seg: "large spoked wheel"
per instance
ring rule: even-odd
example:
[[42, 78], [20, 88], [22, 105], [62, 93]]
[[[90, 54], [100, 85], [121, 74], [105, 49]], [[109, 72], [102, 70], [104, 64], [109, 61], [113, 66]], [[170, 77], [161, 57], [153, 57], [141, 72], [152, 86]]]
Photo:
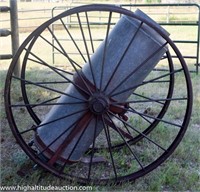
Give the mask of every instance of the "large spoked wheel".
[[[109, 5], [88, 5], [71, 9], [49, 20], [33, 32], [23, 43], [14, 57], [8, 72], [5, 87], [5, 105], [8, 120], [13, 133], [21, 147], [32, 160], [57, 176], [82, 183], [92, 183], [96, 184], [117, 183], [136, 179], [153, 170], [168, 158], [179, 144], [186, 130], [190, 119], [192, 107], [192, 88], [188, 70], [182, 55], [169, 37], [155, 25], [125, 9]], [[111, 75], [106, 86], [104, 84], [107, 73], [103, 66], [98, 75], [93, 72], [92, 56], [103, 41], [107, 45], [108, 36], [113, 27], [122, 15], [134, 18], [140, 23], [138, 30], [145, 24], [158, 35], [165, 39], [168, 50], [155, 67], [143, 81], [129, 88], [125, 87], [118, 92], [116, 88], [112, 89], [112, 83], [121, 70], [128, 70], [131, 78], [138, 72], [132, 69], [123, 69], [120, 62], [115, 69], [111, 69]], [[61, 125], [64, 121], [68, 123], [65, 130], [59, 131], [59, 126], [55, 128], [57, 136], [50, 140], [48, 145], [41, 147], [37, 139], [40, 129], [48, 129], [48, 134], [52, 132], [50, 128], [55, 122]], [[82, 153], [77, 161], [73, 162], [69, 161], [80, 145], [85, 145], [82, 138], [92, 130], [90, 135], [91, 139], [86, 150]], [[55, 108], [60, 109], [66, 108], [69, 112], [65, 114], [61, 112], [53, 119], [47, 120], [49, 115]], [[82, 68], [88, 62], [93, 77], [87, 80], [82, 72]], [[76, 140], [67, 159], [62, 159], [66, 152], [63, 148], [71, 143], [74, 137]], [[130, 91], [133, 91], [125, 102], [118, 101], [112, 98]], [[21, 64], [21, 74], [19, 78], [13, 75], [14, 68], [20, 57]], [[148, 62], [151, 58], [146, 56], [144, 51], [142, 65]], [[113, 55], [107, 55], [105, 45], [103, 53], [103, 60]], [[78, 93], [64, 91], [74, 86]], [[62, 142], [52, 151], [52, 146], [62, 138]], [[59, 100], [63, 95], [69, 98], [69, 102]], [[121, 80], [120, 85], [126, 84], [127, 78]], [[96, 81], [96, 76], [100, 77], [100, 85]], [[55, 58], [50, 58], [53, 50]], [[65, 136], [67, 131], [71, 137]], [[77, 120], [70, 124], [71, 119]], [[78, 133], [73, 131], [73, 129], [78, 129]], [[155, 51], [152, 57], [159, 52]], [[101, 20], [97, 19], [101, 14]], [[137, 42], [133, 45], [138, 47]], [[135, 33], [133, 42], [137, 35]], [[120, 50], [120, 46], [115, 48]]]

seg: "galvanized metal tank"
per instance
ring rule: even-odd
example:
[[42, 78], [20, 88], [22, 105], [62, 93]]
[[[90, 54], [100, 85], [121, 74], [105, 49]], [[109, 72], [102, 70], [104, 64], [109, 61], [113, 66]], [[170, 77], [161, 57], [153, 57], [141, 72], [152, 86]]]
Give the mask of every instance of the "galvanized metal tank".
[[[65, 105], [57, 105], [52, 108], [45, 118], [43, 122], [41, 122], [42, 126], [38, 128], [34, 139], [36, 145], [46, 158], [50, 159], [48, 163], [53, 164], [56, 162], [61, 164], [65, 162], [74, 162], [79, 161], [87, 150], [92, 144], [95, 137], [97, 137], [104, 127], [103, 122], [99, 120], [96, 126], [95, 116], [104, 114], [108, 110], [112, 110], [110, 104], [112, 101], [125, 102], [133, 91], [135, 87], [141, 83], [152, 70], [167, 50], [167, 46], [165, 46], [165, 40], [147, 25], [132, 17], [122, 16], [112, 30], [108, 36], [108, 39], [102, 42], [91, 58], [91, 62], [88, 61], [84, 66], [79, 74], [75, 74], [74, 81], [78, 86], [82, 86], [83, 90], [87, 88], [79, 76], [81, 74], [83, 78], [92, 92], [92, 95], [88, 98], [72, 84], [65, 90], [66, 95], [63, 95], [58, 99], [57, 103], [70, 103]], [[141, 11], [137, 10], [134, 14], [145, 19], [154, 24], [169, 36], [168, 33]], [[79, 101], [86, 101], [78, 104], [69, 104]], [[67, 95], [72, 95], [75, 97], [67, 96]], [[106, 52], [104, 56], [104, 48]], [[114, 113], [117, 109], [113, 109]], [[122, 90], [128, 90], [125, 92]]]

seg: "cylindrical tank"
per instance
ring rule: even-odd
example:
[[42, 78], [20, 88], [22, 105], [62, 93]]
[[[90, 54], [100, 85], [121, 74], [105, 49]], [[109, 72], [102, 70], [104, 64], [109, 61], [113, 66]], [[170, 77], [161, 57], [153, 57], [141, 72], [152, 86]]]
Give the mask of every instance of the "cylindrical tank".
[[[151, 28], [140, 21], [131, 17], [126, 16], [122, 16], [110, 32], [107, 39], [102, 42], [91, 58], [91, 62], [84, 65], [81, 72], [86, 80], [90, 84], [96, 89], [92, 89], [93, 94], [86, 103], [59, 105], [53, 106], [52, 108], [43, 121], [41, 122], [42, 126], [38, 128], [34, 139], [36, 145], [46, 158], [48, 158], [50, 163], [74, 162], [79, 161], [84, 154], [92, 144], [95, 137], [97, 137], [104, 128], [103, 122], [100, 119], [97, 124], [94, 116], [104, 113], [109, 107], [109, 100], [121, 102], [125, 102], [134, 90], [129, 88], [139, 85], [152, 70], [167, 50], [166, 41]], [[60, 103], [73, 103], [78, 101], [85, 100], [85, 96], [72, 84], [65, 90], [66, 95], [62, 95], [57, 102]], [[137, 10], [135, 14], [157, 25], [165, 34], [169, 35], [167, 32], [141, 11]], [[66, 94], [75, 96], [75, 98], [68, 96]], [[103, 76], [100, 74], [103, 69]], [[105, 56], [104, 53], [104, 49], [106, 49]], [[100, 87], [102, 91], [99, 93]], [[121, 92], [124, 90], [128, 90], [125, 92]]]

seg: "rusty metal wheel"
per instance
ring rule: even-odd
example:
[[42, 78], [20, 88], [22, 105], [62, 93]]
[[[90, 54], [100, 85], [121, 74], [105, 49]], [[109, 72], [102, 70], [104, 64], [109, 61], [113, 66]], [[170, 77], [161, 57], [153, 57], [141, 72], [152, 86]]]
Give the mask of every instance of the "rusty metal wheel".
[[[87, 5], [68, 10], [46, 22], [35, 30], [23, 43], [14, 57], [8, 72], [5, 87], [5, 106], [8, 120], [12, 131], [19, 144], [29, 157], [38, 164], [57, 176], [82, 183], [92, 183], [97, 184], [118, 183], [135, 179], [142, 176], [156, 168], [170, 156], [179, 144], [187, 128], [190, 119], [192, 107], [192, 88], [188, 70], [184, 60], [181, 54], [166, 32], [150, 19], [139, 11], [134, 13], [116, 6], [108, 5]], [[21, 74], [18, 78], [12, 74], [19, 57], [21, 61]], [[53, 62], [51, 58], [52, 49], [57, 54]], [[131, 38], [128, 43], [122, 38]], [[152, 44], [149, 48], [143, 41]], [[101, 14], [101, 21], [96, 19]]]

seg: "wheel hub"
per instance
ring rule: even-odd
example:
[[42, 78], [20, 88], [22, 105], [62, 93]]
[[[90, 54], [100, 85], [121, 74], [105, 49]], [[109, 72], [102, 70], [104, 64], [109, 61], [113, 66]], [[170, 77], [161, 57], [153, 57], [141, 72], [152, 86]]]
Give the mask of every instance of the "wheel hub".
[[107, 96], [105, 96], [100, 93], [95, 93], [97, 94], [92, 95], [89, 100], [89, 107], [92, 113], [96, 114], [97, 115], [103, 114], [108, 108], [109, 107], [109, 103], [107, 98], [105, 97]]

